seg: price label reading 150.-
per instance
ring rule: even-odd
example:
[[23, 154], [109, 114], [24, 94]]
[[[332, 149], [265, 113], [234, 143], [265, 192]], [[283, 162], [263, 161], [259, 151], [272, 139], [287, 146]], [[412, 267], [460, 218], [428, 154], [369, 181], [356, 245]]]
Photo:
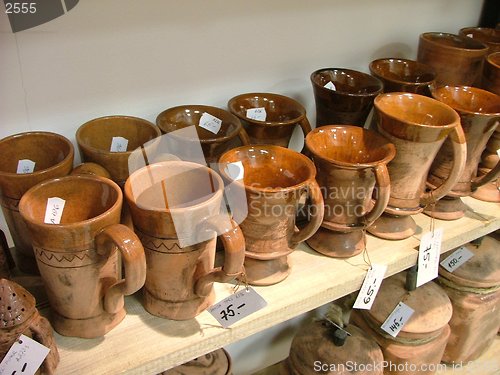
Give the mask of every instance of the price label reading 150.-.
[[440, 264], [444, 268], [449, 272], [452, 273], [458, 268], [474, 256], [474, 253], [470, 251], [467, 247], [463, 246], [455, 251], [450, 255], [443, 260]]

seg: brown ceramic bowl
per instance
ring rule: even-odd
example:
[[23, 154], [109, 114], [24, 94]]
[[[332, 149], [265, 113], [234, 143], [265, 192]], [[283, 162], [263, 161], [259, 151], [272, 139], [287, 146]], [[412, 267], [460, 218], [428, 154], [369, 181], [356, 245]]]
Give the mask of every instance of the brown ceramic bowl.
[[492, 92], [500, 96], [500, 52], [489, 54], [486, 59], [483, 73], [482, 87], [487, 90]]
[[485, 44], [489, 47], [489, 53], [500, 52], [500, 30], [498, 29], [478, 27], [466, 27], [468, 28], [463, 28], [459, 31], [459, 35], [465, 37], [469, 37], [477, 40]]
[[430, 88], [435, 83], [436, 74], [433, 68], [429, 66], [413, 60], [394, 58], [383, 58], [372, 61], [369, 66], [371, 74], [381, 80], [384, 85], [384, 92], [409, 92], [423, 95], [430, 96]]

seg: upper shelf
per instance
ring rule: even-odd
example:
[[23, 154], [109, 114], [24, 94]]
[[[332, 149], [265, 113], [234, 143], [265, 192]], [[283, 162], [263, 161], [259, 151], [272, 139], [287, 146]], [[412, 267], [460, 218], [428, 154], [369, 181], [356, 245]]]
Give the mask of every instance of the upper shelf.
[[[361, 255], [345, 260], [328, 258], [313, 251], [304, 244], [291, 254], [292, 268], [291, 275], [281, 283], [271, 286], [254, 288], [268, 301], [268, 306], [235, 324], [230, 329], [223, 329], [206, 310], [195, 319], [181, 322], [162, 319], [149, 314], [142, 306], [140, 294], [126, 298], [127, 315], [123, 322], [104, 337], [97, 339], [81, 339], [55, 335], [61, 359], [57, 374], [81, 373], [90, 374], [155, 374], [228, 344], [232, 343], [329, 302], [359, 289], [367, 269]], [[500, 228], [500, 204], [481, 202], [471, 198], [465, 198], [468, 209], [465, 217], [457, 221], [448, 222], [436, 220], [436, 226], [444, 229], [442, 252], [447, 251]], [[415, 264], [420, 236], [430, 227], [430, 218], [424, 215], [416, 215], [418, 234], [403, 241], [386, 241], [368, 235], [368, 250], [371, 262], [388, 264], [387, 277]], [[233, 286], [228, 284], [215, 284], [217, 301], [231, 294]]]

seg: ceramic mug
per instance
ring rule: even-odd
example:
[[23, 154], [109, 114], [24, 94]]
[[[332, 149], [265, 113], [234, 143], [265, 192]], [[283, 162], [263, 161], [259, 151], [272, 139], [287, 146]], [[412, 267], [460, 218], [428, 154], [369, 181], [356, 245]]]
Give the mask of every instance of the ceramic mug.
[[[337, 68], [325, 68], [316, 71], [311, 74], [310, 78], [313, 88], [316, 106], [316, 113], [317, 117], [316, 126], [345, 124], [363, 127], [368, 116], [373, 106], [373, 99], [383, 91], [383, 84], [379, 79], [368, 74], [353, 70]], [[331, 83], [334, 85], [332, 89], [324, 86]]]
[[[156, 123], [162, 133], [171, 135], [172, 139], [169, 151], [183, 160], [196, 162], [210, 165], [217, 162], [219, 158], [224, 152], [241, 144], [246, 145], [250, 143], [247, 133], [243, 128], [239, 119], [232, 114], [226, 111], [215, 107], [200, 105], [186, 105], [170, 108], [164, 111], [157, 116]], [[220, 127], [215, 134], [214, 129], [210, 130], [200, 126], [200, 120], [205, 113], [215, 117], [221, 121]], [[197, 155], [198, 143], [201, 145], [202, 155]], [[195, 131], [185, 131], [190, 127], [194, 127]]]
[[[387, 205], [390, 195], [390, 187], [389, 174], [386, 165], [395, 157], [395, 147], [376, 132], [353, 126], [335, 126], [331, 125], [314, 129], [306, 138], [306, 145], [311, 154], [317, 170], [317, 180], [322, 192], [325, 206], [325, 213], [321, 228], [306, 242], [315, 250], [325, 255], [335, 257], [350, 257], [362, 252], [366, 245], [364, 229], [372, 224], [383, 212]], [[375, 186], [377, 192], [374, 206], [372, 202], [372, 197]]]
[[[246, 241], [245, 267], [248, 283], [255, 285], [270, 285], [282, 281], [289, 275], [291, 267], [289, 263], [288, 256], [298, 244], [310, 238], [320, 226], [323, 219], [324, 204], [320, 189], [315, 179], [316, 169], [312, 161], [302, 154], [283, 147], [270, 145], [255, 145], [236, 148], [227, 152], [221, 156], [219, 163], [220, 172], [229, 184], [228, 188], [246, 192], [246, 207], [241, 208], [247, 212], [246, 218], [240, 223]], [[295, 229], [295, 221], [300, 198], [308, 192], [310, 196], [312, 209], [309, 224], [297, 231]], [[243, 177], [233, 175], [234, 166], [240, 169], [239, 164], [242, 168]], [[237, 209], [232, 207], [232, 213], [239, 217]]]
[[[236, 96], [229, 100], [228, 105], [229, 111], [239, 118], [250, 139], [250, 144], [270, 144], [284, 147], [288, 147], [291, 137], [296, 125], [300, 125], [305, 138], [305, 136], [311, 131], [311, 127], [306, 115], [306, 111], [302, 105], [293, 99], [286, 96], [269, 93], [247, 93]], [[265, 120], [258, 120], [247, 117], [248, 111], [256, 108], [264, 108], [266, 113]]]
[[[385, 93], [376, 98], [374, 103], [375, 109], [372, 127], [396, 146], [396, 156], [388, 165], [391, 184], [391, 192], [389, 202], [385, 212], [368, 230], [371, 234], [386, 239], [403, 239], [409, 237], [415, 233], [416, 225], [411, 216], [423, 211], [422, 206], [430, 205], [448, 193], [459, 179], [465, 167], [466, 155], [465, 137], [461, 128], [459, 115], [449, 106], [434, 99], [416, 94], [406, 93]], [[439, 187], [424, 193], [428, 172], [436, 155], [447, 137], [451, 140], [453, 155], [453, 165], [448, 176]]]
[[[224, 184], [220, 176], [210, 168], [195, 163], [183, 161], [171, 161], [152, 164], [136, 171], [127, 179], [124, 190], [126, 198], [130, 206], [132, 217], [136, 230], [144, 246], [146, 254], [147, 273], [144, 291], [144, 304], [147, 311], [154, 315], [175, 320], [185, 320], [193, 318], [215, 302], [214, 281], [223, 282], [230, 281], [242, 273], [245, 247], [245, 242], [241, 231], [237, 224], [226, 215], [221, 214], [221, 205], [223, 201]], [[223, 267], [214, 267], [216, 238], [219, 234], [225, 250], [225, 262]]]
[[[13, 135], [0, 140], [0, 153], [2, 157], [0, 161], [0, 182], [2, 210], [14, 243], [16, 250], [17, 265], [21, 271], [33, 274], [39, 273], [33, 252], [30, 234], [19, 212], [19, 202], [24, 193], [40, 182], [56, 177], [61, 177], [69, 174], [73, 167], [74, 149], [70, 141], [66, 138], [55, 133], [34, 131]], [[20, 160], [28, 160], [35, 163], [32, 174], [27, 170], [17, 173]]]
[[[47, 293], [52, 312], [51, 322], [55, 330], [63, 335], [90, 338], [103, 336], [123, 320], [126, 313], [124, 307], [124, 295], [129, 295], [140, 289], [144, 284], [146, 268], [144, 251], [139, 239], [129, 228], [119, 223], [122, 203], [122, 192], [118, 185], [105, 177], [83, 176], [70, 176], [48, 180], [37, 185], [24, 194], [19, 206], [20, 212], [30, 231], [38, 265]], [[57, 197], [65, 200], [60, 224], [48, 224], [44, 222], [48, 198]], [[125, 278], [120, 278], [121, 268], [120, 257], [124, 266]]]
[[487, 45], [489, 49], [489, 53], [500, 52], [500, 30], [491, 28], [479, 27], [466, 27], [459, 30], [459, 35], [463, 37], [469, 37], [477, 40]]
[[496, 52], [487, 56], [483, 72], [482, 88], [483, 88], [500, 96], [500, 52]]

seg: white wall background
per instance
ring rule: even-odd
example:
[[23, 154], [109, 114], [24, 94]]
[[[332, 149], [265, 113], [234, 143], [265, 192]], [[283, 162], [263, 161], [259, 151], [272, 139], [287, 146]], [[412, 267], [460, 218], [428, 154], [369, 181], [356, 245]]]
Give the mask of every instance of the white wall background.
[[[323, 67], [346, 67], [367, 72], [370, 60], [382, 57], [416, 58], [418, 35], [429, 30], [457, 33], [461, 27], [477, 25], [483, 2], [467, 0], [289, 0], [285, 1], [191, 0], [176, 1], [154, 0], [80, 0], [79, 4], [67, 14], [41, 26], [15, 34], [11, 33], [6, 14], [0, 11], [0, 138], [16, 133], [31, 130], [50, 130], [65, 135], [73, 141], [77, 127], [88, 120], [102, 115], [123, 114], [139, 116], [153, 121], [158, 113], [169, 107], [181, 104], [205, 104], [224, 107], [231, 96], [250, 91], [275, 92], [293, 97], [306, 106], [311, 122], [315, 122], [313, 97], [309, 79], [310, 72]], [[264, 344], [276, 343], [280, 334], [277, 328], [266, 336], [258, 335], [231, 347], [235, 360], [235, 374], [247, 373], [256, 366], [266, 366], [273, 357], [268, 350], [254, 350]], [[2, 221], [0, 227], [7, 233], [6, 224]]]

